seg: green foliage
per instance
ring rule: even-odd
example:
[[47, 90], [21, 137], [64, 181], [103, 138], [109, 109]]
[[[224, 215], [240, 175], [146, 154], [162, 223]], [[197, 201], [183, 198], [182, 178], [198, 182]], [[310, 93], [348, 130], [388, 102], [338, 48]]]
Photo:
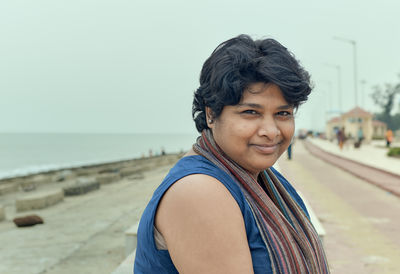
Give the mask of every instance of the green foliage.
[[375, 118], [386, 123], [390, 129], [395, 130], [400, 129], [400, 113], [393, 115], [391, 113], [396, 102], [396, 97], [400, 92], [400, 74], [399, 77], [399, 83], [394, 85], [390, 84], [386, 84], [384, 87], [376, 86], [374, 87], [374, 91], [371, 96], [375, 104], [376, 104], [383, 110], [379, 113], [375, 114]]
[[400, 129], [400, 113], [397, 113], [389, 116], [382, 113], [375, 113], [374, 116], [375, 119], [386, 123], [388, 127], [394, 131]]
[[395, 157], [399, 157], [400, 159], [400, 147], [392, 147], [394, 148], [390, 148], [387, 154], [388, 156]]
[[393, 115], [391, 121], [392, 119], [392, 128], [393, 130], [397, 130], [400, 129], [400, 113], [396, 113], [398, 114]]

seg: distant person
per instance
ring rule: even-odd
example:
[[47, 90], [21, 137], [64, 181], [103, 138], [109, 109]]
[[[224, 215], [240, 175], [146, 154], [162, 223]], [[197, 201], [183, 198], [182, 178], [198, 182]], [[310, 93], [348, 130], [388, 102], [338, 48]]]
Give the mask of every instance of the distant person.
[[293, 159], [292, 158], [293, 152], [293, 147], [295, 140], [294, 138], [293, 138], [289, 146], [288, 145], [287, 154], [289, 160]]
[[289, 182], [279, 173], [272, 166], [287, 149], [294, 134], [294, 113], [298, 106], [307, 99], [311, 91], [309, 75], [286, 48], [273, 39], [254, 40], [245, 34], [221, 43], [205, 62], [200, 75], [200, 87], [195, 91], [192, 112], [196, 127], [201, 135], [188, 153], [177, 162], [154, 193], [141, 218], [138, 230], [134, 273], [227, 273], [231, 274], [292, 273], [329, 273], [328, 265], [322, 244], [310, 220], [303, 202]]
[[338, 136], [339, 147], [342, 151], [343, 147], [343, 146], [346, 140], [345, 129], [345, 127], [343, 127], [340, 129], [339, 130], [337, 134], [338, 134], [337, 138]]
[[388, 129], [386, 132], [385, 136], [386, 140], [386, 147], [390, 147], [391, 144], [393, 140], [393, 133], [391, 129]]
[[[335, 127], [333, 130], [333, 136], [337, 137], [336, 138], [337, 145], [338, 143], [339, 145], [339, 140], [338, 136], [339, 128]], [[331, 138], [333, 142], [333, 140], [335, 138]]]
[[355, 148], [360, 148], [363, 140], [364, 139], [364, 135], [363, 132], [362, 127], [359, 127], [358, 131], [357, 132], [357, 140], [355, 144]]
[[289, 161], [290, 160], [292, 159], [292, 142], [288, 147], [287, 152]]

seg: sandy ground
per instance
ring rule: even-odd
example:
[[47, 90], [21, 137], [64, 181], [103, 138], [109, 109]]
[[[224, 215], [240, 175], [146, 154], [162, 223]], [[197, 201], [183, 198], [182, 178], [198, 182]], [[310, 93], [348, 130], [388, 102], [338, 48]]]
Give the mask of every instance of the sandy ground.
[[[78, 273], [111, 273], [125, 257], [125, 238], [124, 231], [137, 222], [154, 190], [159, 184], [172, 165], [172, 161], [168, 163], [154, 163], [158, 166], [143, 173], [144, 179], [123, 179], [117, 182], [101, 186], [100, 190], [93, 191], [84, 195], [71, 197], [65, 197], [64, 201], [45, 209], [16, 213], [12, 206], [12, 202], [20, 192], [2, 196], [0, 202], [6, 204], [7, 220], [0, 222], [0, 273], [4, 274], [49, 273], [65, 274]], [[36, 214], [44, 218], [45, 224], [24, 228], [17, 228], [12, 221], [13, 216], [29, 215]], [[55, 184], [41, 186], [41, 190], [55, 187]]]

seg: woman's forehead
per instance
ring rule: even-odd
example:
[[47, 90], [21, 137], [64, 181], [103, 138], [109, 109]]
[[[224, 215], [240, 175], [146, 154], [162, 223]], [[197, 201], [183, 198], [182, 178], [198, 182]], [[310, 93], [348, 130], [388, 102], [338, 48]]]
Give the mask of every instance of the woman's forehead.
[[256, 82], [251, 84], [245, 89], [243, 93], [248, 93], [257, 94], [262, 92], [266, 89], [271, 86], [275, 86], [279, 88], [279, 87], [272, 83]]
[[239, 103], [239, 104], [250, 100], [259, 100], [263, 98], [273, 99], [287, 103], [280, 89], [277, 85], [270, 83], [257, 83], [250, 86], [243, 92], [242, 97]]

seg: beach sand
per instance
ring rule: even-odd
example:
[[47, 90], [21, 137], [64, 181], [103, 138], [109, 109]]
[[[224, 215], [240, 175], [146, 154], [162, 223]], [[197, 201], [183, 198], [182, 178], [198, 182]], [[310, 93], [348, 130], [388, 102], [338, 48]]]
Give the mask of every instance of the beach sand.
[[[18, 190], [0, 196], [0, 203], [5, 209], [6, 219], [0, 222], [0, 273], [10, 274], [21, 273], [111, 273], [125, 258], [125, 237], [124, 233], [128, 228], [137, 223], [154, 190], [160, 183], [170, 168], [181, 157], [178, 155], [168, 155], [111, 164], [74, 169], [69, 171], [55, 172], [10, 180], [0, 181], [0, 185], [18, 184]], [[15, 201], [28, 194], [39, 193], [68, 186], [78, 177], [93, 178], [107, 173], [114, 174], [125, 173], [123, 177], [111, 183], [101, 185], [100, 189], [79, 196], [66, 196], [63, 201], [43, 209], [20, 212], [16, 212]], [[44, 219], [44, 224], [22, 228], [17, 228], [12, 221], [13, 217], [35, 214]], [[65, 177], [63, 181], [57, 182], [61, 177]]]

